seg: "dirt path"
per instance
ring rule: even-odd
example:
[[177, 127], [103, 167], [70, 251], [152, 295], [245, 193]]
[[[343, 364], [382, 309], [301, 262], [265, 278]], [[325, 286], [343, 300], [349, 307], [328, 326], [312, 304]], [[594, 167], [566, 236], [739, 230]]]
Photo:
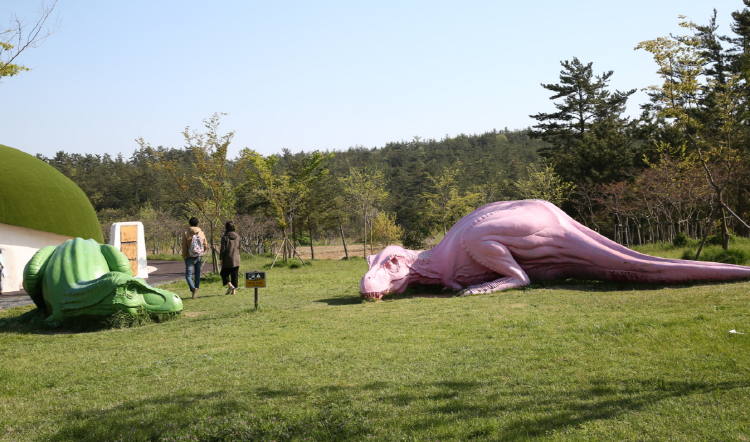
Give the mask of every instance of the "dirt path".
[[[320, 246], [314, 246], [315, 258], [317, 260], [339, 260], [345, 257], [344, 247], [342, 245]], [[354, 256], [363, 257], [363, 244], [356, 244], [354, 245], [347, 245], [348, 252], [350, 257]], [[310, 246], [300, 246], [296, 248], [303, 260], [311, 258], [311, 253]], [[367, 255], [379, 253], [383, 248], [379, 246], [374, 247], [372, 253], [370, 252], [370, 248], [368, 244]]]

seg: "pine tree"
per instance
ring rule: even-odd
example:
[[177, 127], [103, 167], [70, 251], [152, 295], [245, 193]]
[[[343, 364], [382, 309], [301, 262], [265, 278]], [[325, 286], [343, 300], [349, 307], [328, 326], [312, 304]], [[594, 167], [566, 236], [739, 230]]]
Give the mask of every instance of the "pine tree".
[[555, 103], [557, 112], [531, 115], [538, 123], [530, 135], [548, 142], [549, 146], [539, 150], [539, 155], [554, 164], [564, 180], [579, 183], [602, 183], [620, 179], [622, 174], [635, 163], [635, 140], [630, 134], [631, 122], [622, 116], [628, 99], [636, 90], [611, 92], [606, 88], [614, 71], [609, 71], [597, 76], [593, 75], [592, 63], [584, 64], [574, 57], [572, 61], [563, 61], [559, 84], [541, 84], [544, 88], [553, 92], [552, 100], [563, 100]]

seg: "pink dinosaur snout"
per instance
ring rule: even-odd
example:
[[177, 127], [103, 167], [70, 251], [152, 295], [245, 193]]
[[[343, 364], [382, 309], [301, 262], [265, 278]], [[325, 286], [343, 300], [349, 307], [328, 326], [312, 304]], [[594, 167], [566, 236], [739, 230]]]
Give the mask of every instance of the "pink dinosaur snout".
[[400, 293], [404, 291], [408, 282], [409, 268], [409, 264], [407, 256], [410, 252], [398, 246], [388, 246], [377, 255], [368, 257], [369, 269], [360, 282], [360, 294], [366, 299], [380, 299], [384, 296], [393, 293]]
[[362, 279], [360, 283], [360, 293], [362, 297], [368, 300], [376, 300], [381, 299], [384, 295], [388, 294], [388, 290], [380, 288], [380, 290], [378, 286], [382, 287], [382, 284], [377, 284], [373, 279], [374, 274], [372, 276], [369, 271]]
[[362, 297], [367, 300], [380, 300], [385, 294], [381, 292], [380, 293], [374, 292], [370, 292], [372, 293], [362, 293]]

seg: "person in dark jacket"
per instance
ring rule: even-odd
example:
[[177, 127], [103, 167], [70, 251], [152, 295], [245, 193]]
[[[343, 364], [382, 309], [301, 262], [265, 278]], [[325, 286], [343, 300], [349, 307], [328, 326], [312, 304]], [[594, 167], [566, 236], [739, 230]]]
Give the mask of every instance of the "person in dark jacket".
[[240, 262], [240, 242], [239, 235], [236, 233], [234, 223], [228, 220], [225, 225], [225, 232], [221, 240], [220, 255], [221, 275], [223, 284], [228, 286], [226, 294], [235, 294], [238, 285], [238, 281]]

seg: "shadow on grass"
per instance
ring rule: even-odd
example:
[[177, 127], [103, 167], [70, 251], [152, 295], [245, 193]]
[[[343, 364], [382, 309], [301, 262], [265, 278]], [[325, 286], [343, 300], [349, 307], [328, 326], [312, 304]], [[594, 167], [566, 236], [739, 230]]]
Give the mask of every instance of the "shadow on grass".
[[[637, 411], [664, 400], [719, 390], [745, 389], [750, 383], [726, 382], [713, 384], [702, 382], [667, 382], [657, 379], [646, 379], [633, 382], [624, 388], [615, 383], [604, 381], [597, 381], [585, 388], [564, 392], [551, 396], [527, 391], [513, 392], [515, 398], [505, 394], [491, 395], [483, 405], [466, 404], [461, 398], [466, 394], [466, 389], [452, 388], [456, 395], [447, 404], [436, 406], [429, 412], [440, 419], [431, 418], [413, 425], [415, 430], [448, 421], [460, 422], [478, 418], [490, 418], [501, 415], [512, 416], [509, 420], [494, 426], [493, 431], [482, 434], [482, 425], [462, 437], [492, 436], [491, 440], [501, 441], [543, 437], [553, 432], [578, 427], [588, 422], [613, 419], [621, 415]], [[436, 399], [446, 399], [446, 393], [432, 395]]]
[[[537, 289], [584, 291], [602, 293], [607, 292], [630, 291], [653, 291], [668, 288], [678, 289], [695, 287], [747, 282], [739, 280], [735, 281], [714, 281], [664, 284], [629, 282], [621, 282], [594, 280], [586, 280], [571, 278], [562, 278], [551, 280], [532, 279], [531, 284], [525, 288], [513, 289], [513, 291], [525, 291]], [[417, 284], [408, 287], [404, 293], [387, 295], [383, 297], [383, 301], [392, 301], [415, 298], [447, 298], [457, 296], [459, 292], [448, 289], [441, 285], [421, 285]], [[468, 295], [472, 296], [485, 296], [483, 295]]]
[[[442, 286], [427, 286], [425, 287], [409, 287], [405, 293], [389, 295], [385, 296], [381, 301], [395, 301], [404, 299], [419, 298], [447, 298], [455, 296], [457, 292], [442, 290]], [[359, 304], [366, 302], [380, 302], [378, 301], [368, 301], [359, 296], [353, 296], [349, 297], [343, 297], [323, 299], [314, 301], [315, 302], [325, 303], [331, 306], [337, 306]]]
[[735, 281], [715, 281], [661, 284], [651, 283], [621, 282], [594, 280], [583, 280], [572, 278], [563, 278], [565, 279], [545, 280], [533, 279], [526, 290], [541, 289], [553, 289], [598, 292], [635, 291], [644, 291], [659, 290], [667, 288], [675, 288], [675, 289], [726, 284], [748, 282], [739, 280]]
[[[270, 389], [262, 387], [245, 391], [219, 391], [202, 394], [167, 394], [146, 399], [128, 401], [112, 407], [70, 411], [62, 420], [63, 424], [54, 435], [40, 435], [37, 440], [63, 441], [106, 440], [156, 441], [183, 438], [220, 441], [243, 440], [359, 440], [369, 435], [382, 439], [386, 436], [427, 434], [431, 437], [464, 440], [468, 439], [502, 441], [540, 438], [554, 432], [578, 427], [588, 422], [613, 419], [669, 399], [750, 387], [750, 382], [670, 381], [658, 378], [643, 378], [625, 381], [593, 380], [584, 386], [550, 391], [549, 386], [519, 388], [510, 386], [501, 391], [493, 391], [494, 384], [483, 381], [446, 381], [400, 385], [379, 381], [355, 387], [323, 386], [312, 389]], [[298, 404], [292, 408], [284, 405], [291, 397]], [[370, 427], [370, 419], [377, 421], [376, 430]], [[287, 410], [280, 413], [268, 410]]]
[[[62, 426], [52, 435], [41, 435], [35, 440], [56, 442], [71, 441], [167, 441], [186, 440], [219, 441], [313, 440], [344, 441], [359, 439], [365, 434], [370, 432], [366, 417], [360, 413], [347, 401], [336, 404], [328, 404], [305, 413], [288, 416], [273, 414], [244, 402], [229, 398], [233, 394], [223, 391], [202, 394], [171, 394], [143, 400], [133, 400], [105, 409], [78, 410], [68, 413]], [[305, 396], [304, 392], [260, 390], [255, 393], [264, 399], [294, 395]]]
[[313, 301], [319, 303], [324, 303], [331, 306], [351, 305], [356, 304], [361, 304], [363, 300], [358, 296], [354, 297], [342, 297], [323, 299]]
[[[653, 291], [668, 288], [678, 289], [721, 284], [746, 282], [741, 281], [694, 282], [681, 284], [664, 284], [591, 280], [582, 280], [571, 278], [562, 278], [564, 279], [546, 280], [533, 279], [528, 287], [515, 289], [511, 291], [529, 291], [537, 289], [576, 291], [582, 291], [596, 293], [627, 291]], [[444, 288], [442, 285], [416, 285], [408, 287], [404, 293], [387, 295], [382, 298], [383, 301], [395, 301], [416, 298], [448, 298], [457, 296], [459, 292]], [[354, 298], [345, 298], [353, 301], [331, 305], [355, 303]], [[486, 296], [484, 295], [467, 295], [471, 296]], [[330, 300], [321, 300], [325, 302]]]
[[38, 308], [31, 308], [24, 312], [24, 307], [8, 309], [6, 317], [0, 319], [0, 333], [56, 335], [64, 334], [92, 333], [106, 330], [132, 328], [177, 320], [182, 316], [182, 312], [159, 314], [150, 313], [141, 308], [135, 315], [117, 310], [113, 314], [100, 316], [82, 315], [71, 318], [63, 325], [54, 327], [45, 323], [46, 313]]
[[[524, 288], [512, 289], [512, 291], [525, 291], [539, 289], [596, 292], [602, 293], [624, 291], [651, 291], [672, 288], [678, 289], [695, 287], [747, 282], [748, 281], [727, 281], [678, 283], [666, 284], [603, 281], [599, 280], [584, 280], [572, 278], [562, 278], [553, 280], [545, 280], [533, 279], [530, 285]], [[418, 297], [427, 298], [445, 298], [457, 296], [459, 292], [447, 289], [440, 285], [415, 285], [407, 288], [405, 292], [400, 294], [386, 295], [382, 300], [398, 300]], [[485, 296], [483, 295], [468, 295], [472, 296]]]

